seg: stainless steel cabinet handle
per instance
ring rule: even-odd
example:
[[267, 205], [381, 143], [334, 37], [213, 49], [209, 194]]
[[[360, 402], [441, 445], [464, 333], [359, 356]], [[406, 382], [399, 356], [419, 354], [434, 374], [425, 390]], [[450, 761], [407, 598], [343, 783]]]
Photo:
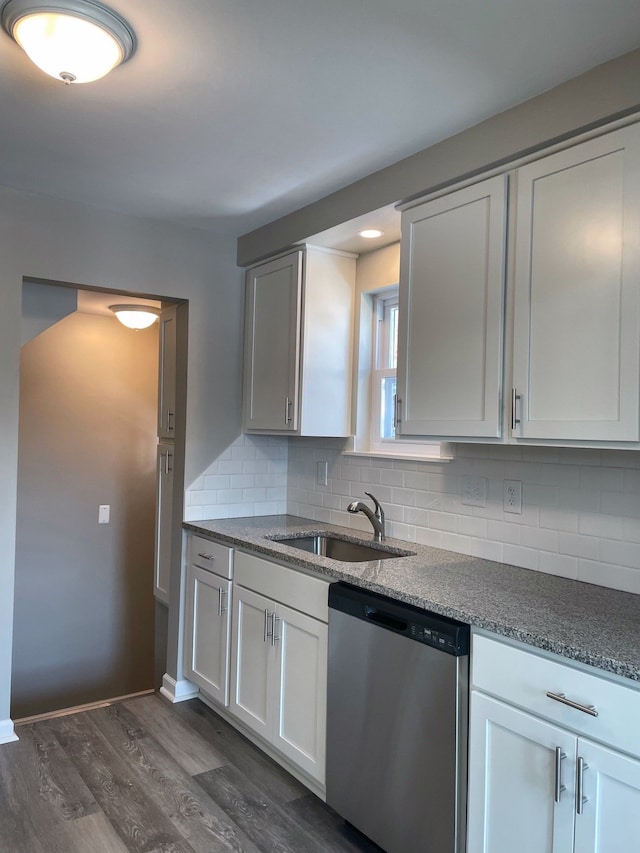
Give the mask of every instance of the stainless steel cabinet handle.
[[566, 786], [562, 782], [561, 761], [567, 758], [566, 753], [563, 752], [561, 747], [555, 747], [555, 782], [554, 799], [556, 803], [560, 803], [561, 799], [561, 794], [566, 790]]
[[395, 412], [395, 429], [399, 430], [401, 422], [401, 407], [402, 401], [396, 393]]
[[164, 472], [166, 476], [171, 473], [173, 469], [171, 463], [170, 465], [173, 455], [170, 451], [167, 451], [165, 455], [165, 470]]
[[277, 624], [281, 621], [279, 617], [274, 613], [272, 616], [272, 623], [271, 642], [272, 646], [275, 646], [276, 642], [282, 638], [276, 635], [277, 631]]
[[398, 424], [397, 415], [398, 415], [397, 408], [397, 394], [393, 394], [393, 426], [394, 432], [397, 428]]
[[174, 431], [174, 426], [172, 422], [174, 418], [174, 412], [168, 408], [166, 419], [167, 427], [167, 431], [170, 432]]
[[223, 587], [218, 587], [219, 594], [218, 607], [218, 615], [220, 616], [227, 611], [226, 607], [223, 608], [223, 599], [227, 592]]
[[198, 555], [201, 558], [206, 560], [211, 561], [215, 560], [215, 556], [211, 554], [203, 552], [199, 552]]
[[515, 430], [517, 426], [521, 423], [521, 419], [517, 417], [517, 404], [521, 399], [521, 395], [517, 394], [517, 390], [514, 386], [512, 389], [511, 412], [511, 426], [512, 430]]
[[291, 423], [292, 419], [291, 410], [292, 404], [292, 400], [288, 397], [286, 397], [285, 402], [285, 425]]
[[568, 698], [562, 693], [547, 692], [546, 695], [549, 698], [594, 717], [598, 717], [598, 712], [594, 706], [592, 705], [587, 706], [576, 702]]
[[576, 812], [579, 816], [583, 813], [584, 805], [588, 802], [588, 798], [583, 795], [583, 781], [584, 771], [588, 769], [589, 765], [580, 756], [577, 761], [576, 793]]

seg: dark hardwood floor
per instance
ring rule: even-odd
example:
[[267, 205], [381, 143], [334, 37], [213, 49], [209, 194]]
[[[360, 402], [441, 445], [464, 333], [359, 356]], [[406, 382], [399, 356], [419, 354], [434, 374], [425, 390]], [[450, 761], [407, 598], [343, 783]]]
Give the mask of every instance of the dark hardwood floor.
[[216, 853], [220, 851], [241, 853], [325, 853], [329, 851], [377, 851], [381, 850], [349, 827], [327, 806], [197, 699], [174, 706], [155, 694], [97, 709], [17, 727], [19, 742], [0, 746], [0, 853]]

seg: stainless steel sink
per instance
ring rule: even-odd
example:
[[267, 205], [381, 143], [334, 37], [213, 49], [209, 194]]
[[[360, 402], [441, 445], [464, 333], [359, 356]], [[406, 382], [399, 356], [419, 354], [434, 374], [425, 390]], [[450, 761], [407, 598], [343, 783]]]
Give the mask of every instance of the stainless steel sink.
[[367, 545], [345, 540], [329, 535], [313, 535], [309, 536], [275, 539], [278, 543], [310, 553], [328, 557], [335, 560], [346, 562], [361, 562], [395, 558], [413, 555], [413, 552], [405, 551], [398, 549], [385, 549], [371, 545]]

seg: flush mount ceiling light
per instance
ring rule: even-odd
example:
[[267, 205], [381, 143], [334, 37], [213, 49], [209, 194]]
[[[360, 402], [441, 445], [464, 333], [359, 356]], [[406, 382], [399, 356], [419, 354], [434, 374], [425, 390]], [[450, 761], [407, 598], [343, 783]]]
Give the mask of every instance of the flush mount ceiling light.
[[101, 78], [118, 65], [126, 61], [135, 50], [136, 42], [133, 30], [117, 13], [92, 0], [10, 0], [2, 7], [2, 25], [40, 69], [49, 75], [68, 84], [90, 82]]
[[110, 309], [121, 323], [130, 329], [139, 330], [150, 327], [158, 318], [160, 313], [160, 309], [145, 305], [123, 304], [109, 306]]
[[366, 229], [359, 232], [359, 236], [368, 239], [374, 239], [382, 236], [384, 232], [378, 229]]

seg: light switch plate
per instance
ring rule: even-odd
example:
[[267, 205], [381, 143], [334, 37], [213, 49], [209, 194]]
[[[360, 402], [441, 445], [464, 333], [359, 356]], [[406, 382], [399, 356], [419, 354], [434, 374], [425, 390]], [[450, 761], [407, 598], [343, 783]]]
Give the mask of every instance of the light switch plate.
[[461, 503], [464, 505], [482, 507], [486, 507], [487, 480], [483, 477], [479, 477], [463, 476], [462, 481]]
[[98, 524], [109, 524], [110, 520], [110, 505], [99, 505]]

